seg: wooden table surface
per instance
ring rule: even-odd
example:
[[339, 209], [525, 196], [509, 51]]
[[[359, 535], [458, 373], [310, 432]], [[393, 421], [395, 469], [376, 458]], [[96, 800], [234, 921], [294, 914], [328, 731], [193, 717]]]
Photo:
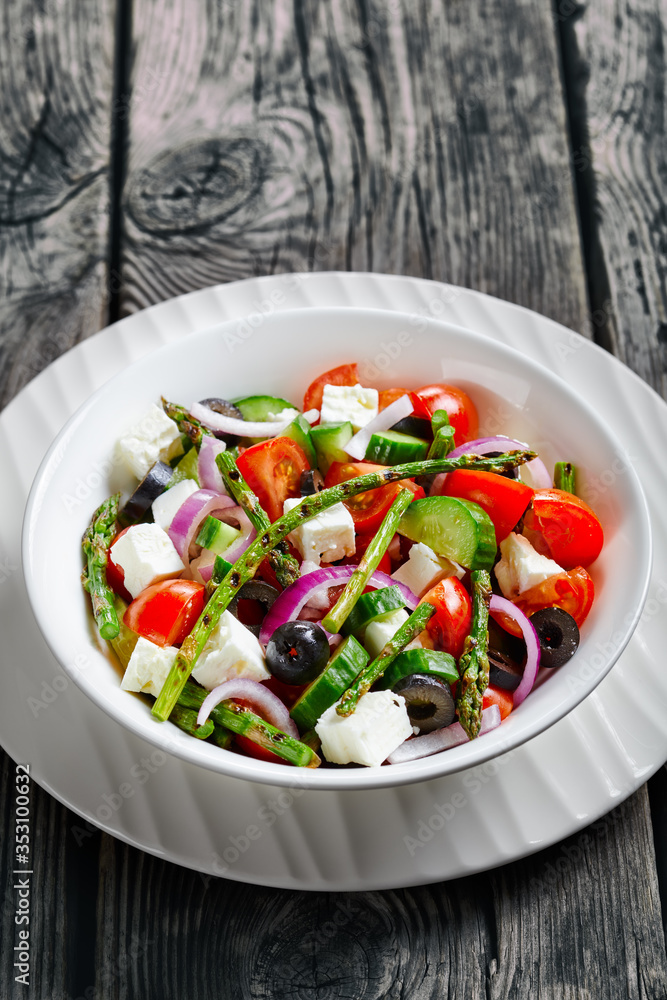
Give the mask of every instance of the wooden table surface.
[[[253, 275], [306, 270], [356, 270], [418, 275], [478, 289], [540, 311], [611, 350], [661, 394], [667, 390], [667, 189], [666, 94], [667, 6], [659, 0], [364, 0], [40, 0], [15, 0], [4, 7], [0, 43], [2, 108], [0, 154], [0, 405], [4, 405], [57, 356], [111, 321], [182, 292]], [[363, 968], [347, 966], [345, 934], [331, 934], [303, 961], [287, 968], [270, 963], [275, 940], [298, 940], [351, 897], [256, 888], [202, 876], [143, 853], [98, 832], [82, 841], [72, 834], [79, 819], [38, 787], [32, 789], [32, 850], [40, 865], [40, 896], [33, 899], [31, 986], [14, 982], [12, 865], [14, 764], [2, 753], [2, 950], [0, 997], [73, 998], [494, 998], [666, 999], [664, 918], [667, 905], [667, 772], [664, 767], [600, 825], [525, 860], [473, 877], [421, 888], [354, 895], [355, 919], [367, 943]]]

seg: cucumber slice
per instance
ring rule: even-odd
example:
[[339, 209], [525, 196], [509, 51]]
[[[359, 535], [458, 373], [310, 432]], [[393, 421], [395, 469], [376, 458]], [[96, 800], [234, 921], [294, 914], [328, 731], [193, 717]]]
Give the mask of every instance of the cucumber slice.
[[214, 564], [211, 579], [212, 584], [215, 586], [219, 585], [222, 580], [227, 574], [232, 567], [231, 563], [224, 559], [221, 555], [217, 555]]
[[210, 515], [204, 521], [196, 538], [196, 542], [204, 548], [216, 554], [221, 554], [241, 535], [241, 531]]
[[290, 714], [301, 731], [312, 729], [322, 714], [338, 700], [370, 659], [369, 655], [353, 636], [348, 636], [336, 650], [322, 674], [309, 685], [292, 707]]
[[318, 467], [317, 453], [313, 444], [310, 425], [303, 415], [299, 414], [283, 432], [281, 436], [289, 437], [301, 447], [305, 454], [311, 469], [314, 469]]
[[350, 459], [344, 448], [354, 434], [352, 424], [348, 421], [340, 423], [321, 423], [311, 428], [311, 438], [316, 451], [319, 468], [325, 475], [334, 461], [345, 462]]
[[387, 465], [394, 465], [426, 459], [430, 443], [417, 437], [390, 429], [382, 432], [376, 432], [371, 437], [365, 455], [366, 461]]
[[173, 475], [167, 487], [169, 489], [181, 481], [187, 479], [194, 479], [199, 485], [198, 468], [198, 450], [193, 446], [178, 462], [173, 470]]
[[405, 606], [405, 600], [399, 586], [388, 586], [361, 595], [356, 602], [347, 618], [343, 623], [340, 630], [343, 635], [347, 635], [358, 632], [372, 621], [385, 619], [397, 610]]
[[471, 501], [445, 496], [433, 496], [413, 501], [402, 516], [397, 529], [399, 533], [416, 542], [423, 542], [440, 555], [448, 558], [468, 569], [492, 569], [497, 549], [494, 526], [488, 515], [481, 507]]
[[393, 687], [402, 678], [413, 674], [422, 673], [430, 674], [449, 684], [455, 683], [459, 678], [455, 660], [450, 654], [435, 650], [414, 648], [405, 650], [394, 659], [378, 682], [378, 686], [384, 689]]
[[281, 412], [286, 409], [299, 410], [297, 406], [282, 398], [266, 395], [254, 395], [231, 401], [241, 412], [246, 421], [267, 421], [276, 419]]

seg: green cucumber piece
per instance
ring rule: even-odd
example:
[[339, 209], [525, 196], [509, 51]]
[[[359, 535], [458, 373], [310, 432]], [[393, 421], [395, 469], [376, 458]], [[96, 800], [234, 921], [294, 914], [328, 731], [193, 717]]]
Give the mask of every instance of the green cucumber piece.
[[423, 542], [440, 555], [448, 558], [468, 569], [491, 569], [495, 559], [497, 547], [493, 523], [486, 512], [478, 505], [470, 501], [446, 496], [433, 496], [413, 501], [402, 516], [397, 529], [399, 533], [416, 542]]
[[398, 681], [404, 677], [419, 673], [429, 674], [448, 684], [456, 683], [459, 678], [456, 662], [450, 654], [435, 650], [414, 648], [405, 650], [397, 656], [389, 666], [378, 683], [381, 689], [392, 688]]
[[188, 479], [194, 479], [199, 485], [198, 466], [198, 453], [197, 448], [193, 447], [178, 461], [173, 470], [173, 475], [167, 487], [168, 490], [179, 482]]
[[232, 564], [225, 559], [221, 555], [217, 555], [214, 564], [211, 579], [211, 583], [215, 586], [219, 585], [232, 567]]
[[302, 732], [313, 728], [323, 713], [337, 701], [369, 661], [369, 655], [353, 636], [348, 636], [338, 647], [323, 672], [304, 691], [292, 707], [290, 714]]
[[333, 462], [345, 462], [351, 460], [344, 448], [354, 435], [354, 430], [350, 421], [339, 423], [321, 423], [311, 428], [311, 438], [316, 451], [318, 464], [324, 476]]
[[426, 458], [429, 450], [429, 442], [405, 433], [392, 430], [372, 433], [365, 455], [365, 460], [379, 464], [390, 465], [402, 464], [407, 462], [420, 461]]
[[196, 543], [204, 548], [217, 554], [222, 554], [241, 534], [240, 530], [210, 515], [204, 521], [196, 538]]
[[340, 630], [343, 635], [347, 635], [358, 632], [374, 620], [382, 620], [388, 617], [398, 609], [405, 607], [405, 599], [399, 586], [395, 585], [381, 588], [361, 595], [354, 605], [350, 613], [341, 626]]
[[300, 408], [282, 398], [266, 395], [255, 395], [240, 398], [232, 401], [241, 412], [246, 421], [266, 421], [275, 420], [284, 409], [296, 410]]
[[293, 440], [301, 447], [305, 454], [311, 468], [314, 469], [318, 467], [317, 453], [313, 444], [311, 432], [311, 426], [302, 414], [299, 414], [288, 426], [283, 432], [281, 436], [287, 437]]

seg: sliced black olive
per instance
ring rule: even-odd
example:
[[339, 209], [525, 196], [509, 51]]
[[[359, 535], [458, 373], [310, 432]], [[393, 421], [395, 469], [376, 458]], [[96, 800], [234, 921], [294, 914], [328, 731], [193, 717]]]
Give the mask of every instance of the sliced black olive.
[[[236, 617], [255, 635], [259, 636], [264, 617], [278, 596], [279, 590], [260, 580], [250, 580], [241, 587], [228, 606], [228, 610]], [[252, 621], [247, 620], [250, 616], [239, 611], [239, 600], [255, 602], [260, 615], [252, 615]]]
[[406, 676], [395, 684], [393, 690], [405, 699], [406, 707], [411, 724], [419, 729], [421, 735], [449, 725], [455, 720], [455, 705], [449, 686], [431, 675], [421, 673]]
[[[232, 403], [226, 400], [218, 398], [207, 398], [199, 401], [201, 404], [222, 415], [241, 420], [245, 419], [239, 408]], [[240, 438], [236, 435], [228, 434], [223, 432], [213, 431], [212, 433], [219, 439], [224, 441], [229, 445], [233, 445], [237, 443]]]
[[145, 515], [153, 502], [167, 487], [173, 476], [173, 471], [170, 466], [158, 460], [149, 470], [128, 500], [119, 512], [118, 520], [124, 526], [138, 523]]
[[551, 668], [560, 666], [571, 658], [577, 650], [580, 639], [579, 629], [574, 619], [569, 613], [558, 607], [551, 607], [539, 610], [530, 616], [529, 620], [536, 630], [541, 648], [540, 666]]
[[317, 623], [306, 621], [291, 621], [279, 626], [273, 633], [266, 648], [266, 661], [268, 669], [274, 677], [286, 684], [303, 685], [311, 682], [324, 670], [329, 658], [329, 644], [326, 634]]
[[509, 691], [513, 691], [518, 687], [523, 675], [523, 668], [504, 653], [495, 649], [489, 648], [488, 652], [489, 670], [489, 683], [494, 686], [502, 688]]
[[300, 481], [300, 493], [302, 497], [315, 494], [324, 488], [324, 478], [318, 469], [310, 469], [302, 473]]
[[432, 438], [431, 420], [410, 415], [400, 420], [389, 429], [424, 439], [428, 439]]

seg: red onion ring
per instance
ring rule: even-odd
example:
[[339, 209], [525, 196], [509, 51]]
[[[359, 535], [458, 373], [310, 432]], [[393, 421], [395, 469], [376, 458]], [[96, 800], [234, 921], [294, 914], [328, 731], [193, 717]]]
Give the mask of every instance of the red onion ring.
[[415, 408], [409, 394], [404, 394], [382, 410], [356, 433], [345, 446], [346, 453], [357, 460], [363, 460], [371, 438], [374, 433], [387, 430], [400, 420], [410, 415]]
[[[447, 457], [454, 458], [464, 454], [471, 454], [486, 455], [492, 452], [504, 452], [516, 450], [525, 450], [529, 447], [526, 443], [504, 436], [496, 436], [477, 439], [463, 444], [454, 449]], [[543, 461], [538, 457], [523, 465], [522, 469], [528, 470], [531, 481], [528, 485], [535, 489], [549, 488], [553, 487], [553, 481]], [[441, 474], [443, 478], [438, 484], [436, 490], [437, 476], [428, 495], [440, 495], [446, 474]]]
[[244, 678], [235, 678], [222, 683], [210, 691], [199, 709], [197, 720], [199, 727], [206, 722], [212, 710], [223, 700], [238, 699], [248, 704], [251, 710], [262, 717], [267, 722], [289, 735], [299, 739], [299, 732], [286, 707], [278, 697], [260, 682]]
[[220, 494], [227, 494], [219, 468], [215, 462], [216, 456], [226, 449], [225, 442], [209, 435], [204, 435], [202, 439], [198, 456], [198, 475], [201, 487], [213, 490]]
[[294, 408], [288, 416], [272, 421], [248, 421], [219, 414], [201, 403], [194, 403], [190, 410], [190, 415], [210, 430], [231, 434], [241, 437], [255, 437], [268, 438], [280, 435], [294, 419], [298, 411]]
[[211, 578], [216, 557], [215, 554], [209, 551], [203, 551], [200, 555], [191, 560], [189, 567], [190, 574], [195, 581], [205, 585], [209, 582]]
[[234, 502], [230, 497], [222, 495], [210, 489], [200, 489], [187, 498], [177, 511], [168, 529], [168, 533], [179, 554], [187, 566], [189, 562], [189, 549], [203, 520], [214, 511], [223, 511], [235, 506]]
[[[458, 721], [445, 728], [414, 738], [408, 739], [389, 755], [387, 761], [391, 764], [398, 764], [422, 758], [454, 747], [471, 741]], [[500, 711], [497, 705], [491, 705], [483, 710], [479, 737], [499, 726], [501, 721]]]
[[532, 688], [536, 678], [539, 667], [541, 650], [536, 630], [528, 618], [519, 608], [506, 598], [493, 594], [490, 601], [489, 610], [502, 612], [512, 619], [521, 629], [526, 646], [527, 656], [522, 679], [513, 694], [513, 701], [515, 709], [526, 697]]
[[[314, 571], [296, 581], [285, 589], [274, 602], [264, 619], [259, 637], [261, 643], [266, 644], [277, 627], [288, 621], [295, 620], [303, 607], [310, 602], [315, 592], [321, 588], [347, 582], [356, 568], [353, 564], [341, 566], [325, 567]], [[377, 588], [397, 585], [403, 594], [406, 606], [413, 610], [417, 606], [418, 598], [408, 587], [382, 572], [376, 571], [369, 580], [370, 585]]]

